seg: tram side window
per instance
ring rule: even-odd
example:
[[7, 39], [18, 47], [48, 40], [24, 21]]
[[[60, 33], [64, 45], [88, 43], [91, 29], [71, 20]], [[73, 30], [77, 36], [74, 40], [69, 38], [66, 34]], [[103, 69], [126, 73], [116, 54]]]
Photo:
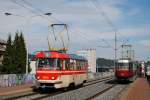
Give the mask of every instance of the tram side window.
[[80, 70], [80, 63], [77, 59], [76, 65], [76, 69], [79, 70]]
[[53, 67], [55, 63], [55, 61], [54, 63], [55, 59], [48, 59], [48, 63], [50, 67]]
[[81, 62], [81, 68], [82, 70], [86, 68], [86, 63], [83, 59]]
[[66, 60], [65, 69], [68, 70], [74, 70], [75, 63], [74, 60], [70, 59], [71, 60]]
[[62, 62], [64, 62], [60, 59], [58, 59], [56, 60], [57, 66], [56, 66], [58, 70], [61, 70], [62, 68]]
[[118, 63], [118, 67], [119, 69], [122, 68], [123, 64], [124, 63]]
[[85, 61], [79, 60], [65, 60], [66, 64], [65, 62], [65, 69], [68, 70], [80, 70], [85, 69], [85, 68], [87, 64]]
[[84, 66], [84, 61], [81, 61], [81, 70], [83, 70]]
[[78, 59], [77, 63], [76, 67], [77, 65], [77, 70], [79, 70], [83, 69], [84, 63], [84, 61], [79, 60]]
[[37, 63], [37, 67], [46, 67], [51, 69], [54, 65], [54, 59], [50, 59], [44, 58], [45, 59], [42, 58], [40, 59], [38, 59]]
[[38, 67], [43, 67], [47, 66], [52, 67], [54, 64], [54, 59], [38, 59]]
[[88, 67], [88, 62], [85, 61], [84, 69], [87, 69]]
[[44, 67], [42, 66], [47, 64], [46, 63], [45, 59], [38, 59], [38, 67]]
[[129, 63], [129, 70], [133, 70], [133, 63]]
[[115, 62], [115, 68], [118, 69], [119, 67], [118, 68], [119, 64], [120, 63]]
[[84, 61], [83, 69], [86, 69], [87, 65], [88, 64]]
[[70, 62], [68, 59], [66, 61], [65, 59], [65, 64], [64, 68], [65, 70], [69, 70]]
[[86, 62], [84, 62], [84, 68], [85, 70], [88, 65], [88, 63]]
[[70, 62], [68, 69], [71, 70], [75, 69], [74, 68], [74, 62]]

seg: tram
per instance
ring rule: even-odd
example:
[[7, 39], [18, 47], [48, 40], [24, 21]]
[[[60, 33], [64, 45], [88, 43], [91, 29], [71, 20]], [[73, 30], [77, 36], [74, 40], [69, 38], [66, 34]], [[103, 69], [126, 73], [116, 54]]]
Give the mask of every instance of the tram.
[[64, 53], [57, 51], [41, 51], [37, 53], [36, 54], [36, 80], [34, 85], [36, 89], [49, 87], [52, 88], [58, 89], [59, 88], [63, 88], [70, 87], [74, 86], [81, 85], [87, 81], [87, 75], [88, 63], [86, 59], [84, 57], [76, 55], [77, 54], [70, 54]]
[[115, 74], [116, 80], [125, 80], [134, 81], [136, 77], [136, 71], [137, 67], [135, 61], [128, 59], [121, 59], [117, 61], [115, 69]]

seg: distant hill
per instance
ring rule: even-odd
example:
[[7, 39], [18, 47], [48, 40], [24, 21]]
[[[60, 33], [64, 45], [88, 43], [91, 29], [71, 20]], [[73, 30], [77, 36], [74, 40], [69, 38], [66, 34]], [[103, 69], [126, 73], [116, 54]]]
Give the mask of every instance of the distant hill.
[[110, 67], [114, 66], [114, 60], [107, 59], [103, 58], [97, 58], [96, 63], [97, 67]]

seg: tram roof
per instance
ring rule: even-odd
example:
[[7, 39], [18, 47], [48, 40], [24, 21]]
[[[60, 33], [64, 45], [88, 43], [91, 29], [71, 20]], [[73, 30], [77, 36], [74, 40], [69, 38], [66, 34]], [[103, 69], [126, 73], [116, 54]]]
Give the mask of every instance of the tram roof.
[[85, 57], [74, 54], [70, 54], [70, 58], [72, 59], [83, 60], [87, 60]]
[[71, 59], [82, 60], [86, 60], [86, 58], [75, 54], [70, 54], [62, 53], [55, 51], [38, 51], [36, 54], [36, 58], [57, 58], [68, 59], [66, 58]]
[[116, 62], [120, 63], [124, 63], [135, 62], [133, 60], [129, 59], [120, 59]]
[[61, 53], [54, 51], [39, 51], [38, 53], [37, 51], [36, 58], [64, 58], [62, 59], [70, 58], [70, 56], [69, 55], [65, 53]]

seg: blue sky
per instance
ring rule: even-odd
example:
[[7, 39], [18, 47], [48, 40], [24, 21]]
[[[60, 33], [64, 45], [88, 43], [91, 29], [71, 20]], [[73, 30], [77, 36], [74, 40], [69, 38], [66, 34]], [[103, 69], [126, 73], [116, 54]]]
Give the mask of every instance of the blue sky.
[[[51, 37], [52, 35], [51, 28], [47, 26], [53, 23], [60, 23], [60, 21], [68, 25], [68, 29], [70, 38], [70, 51], [68, 52], [74, 53], [78, 50], [90, 48], [95, 48], [97, 52], [97, 57], [113, 58], [114, 38], [114, 32], [113, 28], [117, 29], [117, 44], [118, 48], [123, 43], [132, 44], [136, 54], [136, 59], [145, 60], [150, 57], [150, 25], [150, 14], [149, 12], [150, 0], [0, 0], [0, 38], [7, 40], [8, 34], [11, 34], [14, 38], [14, 34], [16, 30], [22, 30], [24, 34], [29, 52], [32, 53], [35, 51], [44, 50], [48, 50], [47, 36]], [[8, 12], [12, 13], [12, 16], [5, 16], [3, 13]], [[53, 14], [50, 16], [42, 15], [47, 12], [51, 12]], [[108, 48], [97, 47], [99, 46], [106, 46], [108, 45], [112, 47]], [[66, 44], [69, 41], [64, 36]], [[109, 20], [113, 25], [113, 26], [109, 24]], [[120, 52], [120, 48], [118, 51], [118, 57]], [[54, 45], [54, 41], [52, 44]], [[63, 33], [66, 34], [66, 32]]]

